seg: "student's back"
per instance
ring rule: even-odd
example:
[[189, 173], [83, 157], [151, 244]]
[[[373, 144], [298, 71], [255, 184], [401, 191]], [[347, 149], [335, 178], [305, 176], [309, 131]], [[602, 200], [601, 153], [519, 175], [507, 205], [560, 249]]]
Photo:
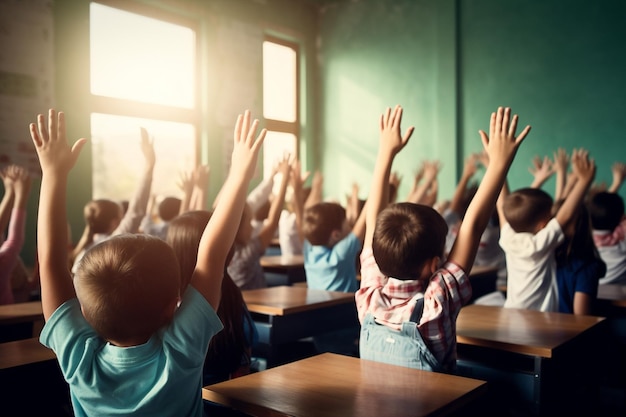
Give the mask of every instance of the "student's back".
[[600, 255], [606, 266], [606, 274], [600, 280], [600, 284], [626, 284], [626, 220], [624, 220], [624, 203], [622, 199], [618, 194], [611, 192], [599, 192], [594, 194], [588, 204], [588, 209], [590, 213], [593, 232], [594, 241]]

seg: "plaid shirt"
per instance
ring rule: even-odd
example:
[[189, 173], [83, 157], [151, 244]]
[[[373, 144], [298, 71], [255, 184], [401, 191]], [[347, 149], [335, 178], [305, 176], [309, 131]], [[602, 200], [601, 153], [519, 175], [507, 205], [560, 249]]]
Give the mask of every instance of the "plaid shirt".
[[447, 262], [433, 274], [424, 290], [424, 282], [413, 280], [401, 280], [384, 276], [380, 271], [375, 261], [371, 247], [363, 249], [360, 257], [361, 265], [361, 286], [355, 295], [356, 303], [360, 322], [362, 323], [367, 313], [371, 313], [379, 323], [397, 330], [401, 329], [402, 323], [409, 320], [415, 306], [416, 295], [424, 293], [424, 304], [423, 313], [418, 328], [419, 332], [432, 353], [444, 366], [456, 360], [456, 320], [461, 307], [469, 302], [472, 292], [470, 281], [463, 270], [453, 263]]

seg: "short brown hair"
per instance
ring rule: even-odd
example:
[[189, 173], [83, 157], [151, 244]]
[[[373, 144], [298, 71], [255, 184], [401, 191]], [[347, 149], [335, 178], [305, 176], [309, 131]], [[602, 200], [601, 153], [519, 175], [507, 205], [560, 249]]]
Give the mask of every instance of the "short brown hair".
[[123, 214], [123, 207], [118, 203], [108, 199], [96, 199], [98, 200], [93, 200], [87, 203], [84, 208], [84, 214], [85, 222], [90, 225], [94, 233], [109, 233], [110, 223], [115, 219], [121, 218]]
[[164, 311], [179, 297], [180, 274], [176, 257], [171, 247], [164, 241], [156, 237], [144, 234], [122, 234], [110, 238], [90, 248], [82, 259], [74, 279], [77, 294], [86, 320], [103, 339], [119, 342], [147, 339], [164, 325]]
[[519, 233], [523, 232], [534, 233], [538, 223], [545, 220], [551, 216], [553, 201], [551, 196], [541, 189], [533, 188], [523, 188], [510, 193], [504, 201], [502, 210], [506, 220], [515, 232]]
[[161, 220], [168, 222], [178, 215], [179, 213], [182, 202], [179, 198], [173, 197], [166, 197], [158, 204], [158, 213]]
[[417, 279], [420, 271], [426, 261], [435, 257], [443, 255], [448, 227], [441, 215], [434, 208], [424, 205], [404, 202], [391, 204], [378, 215], [373, 236], [372, 248], [374, 257], [381, 272], [387, 276], [399, 279]]
[[314, 205], [306, 209], [303, 217], [303, 233], [304, 237], [312, 245], [328, 245], [332, 232], [336, 230], [341, 230], [346, 217], [346, 209], [337, 203], [327, 202], [323, 202]]

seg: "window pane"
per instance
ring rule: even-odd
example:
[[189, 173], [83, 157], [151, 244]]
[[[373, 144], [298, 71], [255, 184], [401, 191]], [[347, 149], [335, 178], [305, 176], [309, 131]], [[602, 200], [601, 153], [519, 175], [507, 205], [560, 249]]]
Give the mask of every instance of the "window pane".
[[272, 170], [276, 163], [281, 160], [286, 151], [292, 158], [296, 156], [296, 139], [295, 135], [287, 133], [268, 131], [265, 138], [263, 146], [263, 177], [268, 178], [271, 174]]
[[193, 125], [187, 124], [94, 113], [91, 116], [91, 135], [93, 162], [93, 198], [109, 198], [117, 201], [130, 199], [137, 188], [144, 164], [144, 158], [140, 146], [141, 140], [140, 127], [145, 127], [154, 141], [156, 160], [152, 186], [152, 194], [182, 197], [182, 192], [176, 185], [181, 170], [188, 170], [195, 167], [195, 129]]
[[166, 22], [95, 3], [90, 3], [91, 89], [92, 94], [151, 103], [188, 108], [194, 107], [195, 57], [195, 34], [190, 28]]
[[263, 45], [263, 109], [265, 118], [289, 122], [296, 122], [296, 51], [292, 48], [282, 45], [266, 41]]

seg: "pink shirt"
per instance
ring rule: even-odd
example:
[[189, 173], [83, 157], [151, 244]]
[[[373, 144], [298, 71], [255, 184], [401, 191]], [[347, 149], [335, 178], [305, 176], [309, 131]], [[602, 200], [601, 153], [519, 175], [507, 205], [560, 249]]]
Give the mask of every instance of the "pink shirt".
[[433, 274], [424, 289], [425, 283], [417, 280], [401, 280], [384, 276], [380, 271], [375, 261], [371, 247], [363, 249], [360, 257], [361, 265], [361, 286], [355, 295], [359, 319], [362, 324], [367, 313], [371, 313], [377, 322], [397, 330], [402, 327], [402, 323], [409, 320], [415, 306], [415, 296], [424, 293], [424, 307], [418, 330], [433, 355], [443, 364], [456, 360], [456, 320], [461, 307], [469, 302], [472, 292], [470, 281], [463, 270], [455, 264], [448, 262]]
[[25, 230], [26, 212], [24, 209], [14, 208], [12, 211], [11, 218], [8, 230], [8, 236], [0, 248], [0, 305], [13, 303], [14, 299], [11, 284], [11, 279], [12, 273], [17, 261], [20, 252], [23, 246], [25, 237]]

